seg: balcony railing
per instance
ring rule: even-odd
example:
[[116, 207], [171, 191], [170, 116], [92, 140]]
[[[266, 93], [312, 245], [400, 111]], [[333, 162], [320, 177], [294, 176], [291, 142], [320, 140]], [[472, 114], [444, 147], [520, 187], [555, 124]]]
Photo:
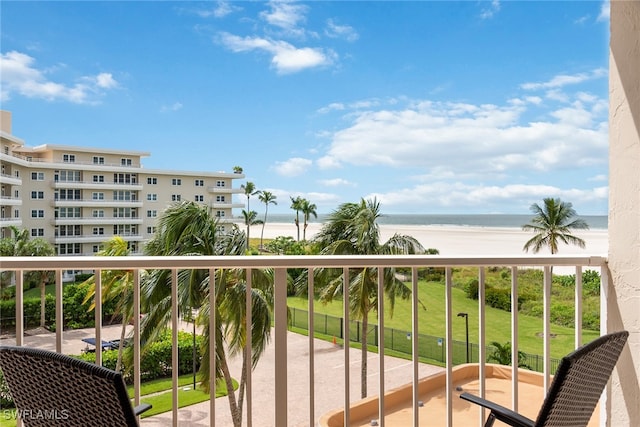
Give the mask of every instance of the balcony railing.
[[[382, 268], [396, 267], [409, 268], [412, 274], [407, 278], [411, 286], [412, 327], [407, 337], [411, 342], [411, 381], [414, 390], [412, 426], [420, 426], [417, 393], [419, 374], [418, 345], [420, 334], [418, 323], [418, 268], [445, 268], [445, 335], [442, 343], [446, 367], [446, 385], [442, 392], [446, 402], [446, 426], [454, 426], [452, 373], [453, 365], [453, 325], [456, 315], [452, 308], [453, 270], [462, 267], [478, 268], [478, 348], [480, 394], [485, 395], [484, 379], [486, 354], [485, 275], [488, 267], [506, 267], [511, 276], [511, 324], [503, 326], [511, 330], [512, 360], [518, 360], [518, 270], [524, 268], [543, 269], [542, 365], [544, 390], [548, 389], [552, 373], [551, 352], [551, 296], [552, 268], [570, 269], [575, 275], [575, 347], [582, 345], [582, 272], [585, 267], [601, 273], [601, 317], [606, 318], [605, 296], [610, 294], [610, 282], [604, 256], [523, 256], [501, 257], [383, 256], [320, 256], [154, 257], [134, 256], [127, 257], [0, 257], [2, 271], [16, 271], [16, 345], [24, 345], [23, 303], [23, 271], [52, 270], [56, 272], [56, 325], [63, 324], [62, 276], [65, 270], [95, 271], [96, 275], [105, 270], [134, 270], [133, 370], [134, 404], [140, 403], [140, 280], [142, 271], [156, 269], [171, 270], [172, 286], [171, 324], [173, 344], [172, 370], [173, 374], [171, 424], [189, 425], [185, 420], [179, 420], [178, 397], [178, 271], [190, 269], [208, 270], [210, 278], [219, 269], [258, 269], [269, 268], [274, 270], [273, 379], [273, 389], [252, 391], [252, 375], [249, 369], [247, 381], [246, 425], [317, 425], [317, 420], [327, 408], [316, 408], [315, 401], [327, 392], [320, 384], [319, 374], [331, 376], [331, 382], [341, 383], [343, 390], [335, 409], [344, 407], [344, 426], [351, 418], [350, 407], [355, 401], [350, 385], [351, 373], [359, 374], [359, 367], [353, 367], [348, 346], [341, 350], [343, 363], [334, 372], [315, 372], [316, 355], [314, 340], [314, 303], [311, 297], [308, 304], [308, 319], [309, 336], [305, 358], [288, 356], [287, 269], [303, 269], [334, 268], [342, 270], [343, 281], [349, 280], [349, 269], [368, 267], [378, 269], [378, 295], [382, 294]], [[378, 333], [376, 340], [379, 355], [377, 379], [378, 401], [378, 425], [385, 426], [385, 391], [389, 389], [385, 375], [385, 333]], [[305, 409], [298, 408], [301, 396], [288, 393], [292, 378], [288, 378], [291, 365], [304, 366], [308, 376], [309, 385]], [[343, 297], [343, 338], [345, 343], [350, 342], [349, 288], [345, 286]], [[101, 281], [96, 279], [96, 343], [101, 341], [102, 316]], [[518, 370], [516, 366], [512, 370], [511, 392], [513, 409], [517, 410], [519, 389]], [[384, 331], [385, 298], [378, 298], [377, 331]], [[216, 409], [216, 399], [210, 399], [208, 409], [210, 426], [216, 425], [216, 411], [223, 412], [221, 408]], [[55, 350], [63, 352], [63, 328], [55, 328]], [[600, 403], [600, 425], [607, 425], [609, 405]], [[314, 286], [313, 274], [309, 274], [308, 293], [313, 296]], [[97, 364], [103, 361], [99, 345], [96, 351]], [[215, 330], [215, 316], [211, 315], [209, 329]], [[210, 340], [210, 354], [215, 354], [215, 340]], [[210, 306], [215, 308], [214, 292], [210, 292]], [[270, 403], [258, 402], [257, 397], [270, 399]], [[210, 371], [215, 372], [215, 361], [213, 357]], [[249, 329], [252, 321], [250, 314], [246, 320]], [[263, 418], [272, 412], [273, 420]], [[246, 291], [251, 292], [250, 279]], [[215, 288], [216, 284], [212, 279], [210, 286]], [[479, 411], [478, 426], [482, 419]]]

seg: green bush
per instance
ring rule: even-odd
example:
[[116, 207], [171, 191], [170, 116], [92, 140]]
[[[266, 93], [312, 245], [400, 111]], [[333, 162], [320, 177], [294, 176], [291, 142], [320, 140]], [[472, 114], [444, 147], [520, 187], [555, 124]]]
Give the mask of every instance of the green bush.
[[465, 293], [466, 291], [467, 298], [475, 300], [478, 300], [478, 293], [479, 283], [477, 279], [471, 279], [464, 287]]
[[2, 371], [0, 369], [0, 408], [10, 408], [14, 407], [14, 403], [9, 391], [8, 387], [4, 379]]
[[511, 293], [509, 289], [499, 289], [490, 287], [486, 287], [485, 298], [486, 304], [492, 307], [507, 311], [511, 311]]

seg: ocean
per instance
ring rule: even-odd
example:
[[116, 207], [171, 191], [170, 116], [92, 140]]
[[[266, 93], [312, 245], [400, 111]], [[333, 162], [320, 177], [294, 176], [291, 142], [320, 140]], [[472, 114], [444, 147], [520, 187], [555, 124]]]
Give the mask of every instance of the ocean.
[[[379, 224], [412, 225], [443, 225], [466, 226], [519, 228], [530, 221], [532, 217], [531, 215], [487, 214], [450, 214], [446, 215], [428, 214], [391, 214], [384, 215], [378, 220]], [[608, 229], [608, 216], [604, 215], [587, 215], [579, 217], [585, 220], [591, 229]], [[287, 214], [269, 214], [267, 218], [267, 222], [276, 223], [293, 223], [295, 218], [295, 213]], [[313, 218], [308, 222], [321, 223], [326, 220], [327, 215], [318, 215], [318, 218]], [[259, 212], [260, 219], [262, 217]]]

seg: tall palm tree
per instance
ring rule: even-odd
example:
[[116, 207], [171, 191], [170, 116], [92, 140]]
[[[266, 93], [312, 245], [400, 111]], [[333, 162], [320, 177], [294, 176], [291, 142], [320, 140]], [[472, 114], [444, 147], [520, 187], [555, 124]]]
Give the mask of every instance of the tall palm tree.
[[[133, 317], [133, 270], [106, 270], [102, 272], [102, 297], [103, 303], [112, 300], [117, 300], [114, 316], [121, 315], [122, 319], [121, 333], [120, 337], [116, 367], [116, 371], [120, 371], [122, 365], [122, 361], [126, 330], [127, 325]], [[95, 254], [97, 256], [126, 256], [130, 255], [130, 250], [126, 241], [121, 236], [114, 236], [104, 243], [104, 248]], [[88, 310], [95, 309], [95, 275], [88, 278], [85, 282], [89, 287], [83, 303], [84, 304], [93, 298], [93, 301]]]
[[262, 226], [260, 242], [260, 248], [264, 247], [263, 246], [263, 238], [264, 228], [267, 221], [268, 206], [271, 204], [277, 205], [277, 196], [271, 192], [266, 190], [264, 191], [260, 191], [258, 196], [260, 201], [265, 204], [265, 212], [264, 219], [262, 223]]
[[291, 203], [292, 201], [290, 208], [296, 211], [296, 216], [294, 222], [296, 226], [297, 230], [297, 241], [300, 241], [300, 227], [299, 214], [302, 209], [302, 203], [303, 199], [299, 196], [295, 198], [291, 196], [290, 195]]
[[[380, 218], [380, 206], [376, 199], [370, 200], [361, 199], [360, 203], [345, 203], [332, 213], [315, 238], [314, 241], [322, 247], [321, 254], [330, 255], [414, 254], [424, 253], [424, 248], [416, 239], [410, 236], [396, 234], [381, 245], [379, 227], [376, 221]], [[352, 317], [362, 321], [361, 396], [366, 398], [367, 390], [367, 334], [369, 313], [377, 308], [378, 300], [377, 269], [373, 268], [349, 269], [349, 310]], [[316, 273], [316, 281], [321, 287], [319, 298], [321, 302], [329, 302], [342, 295], [344, 286], [341, 273], [333, 269], [318, 269]], [[392, 314], [396, 297], [409, 298], [411, 289], [397, 277], [393, 268], [384, 269], [383, 280], [384, 291], [389, 301], [389, 308]], [[305, 287], [302, 279], [298, 284], [299, 293], [304, 292]]]
[[[241, 184], [241, 188], [247, 198], [247, 207], [246, 212], [251, 212], [250, 207], [250, 197], [254, 195], [258, 194], [259, 190], [257, 190], [254, 183], [250, 181], [247, 181], [246, 184]], [[247, 246], [246, 248], [248, 251], [250, 229], [250, 225], [246, 220], [245, 222], [247, 229], [247, 243], [246, 241]]]
[[[226, 386], [234, 426], [240, 427], [242, 420], [242, 404], [244, 397], [248, 351], [245, 347], [248, 332], [245, 325], [246, 313], [245, 299], [246, 283], [245, 271], [235, 270], [217, 270], [216, 275], [216, 331], [209, 331], [209, 318], [211, 310], [209, 306], [209, 270], [181, 270], [178, 274], [178, 303], [181, 314], [193, 308], [197, 309], [196, 323], [203, 327], [202, 362], [199, 373], [202, 385], [208, 389], [210, 375], [222, 378]], [[243, 255], [246, 245], [246, 235], [236, 227], [227, 232], [222, 232], [217, 219], [207, 207], [191, 202], [183, 202], [167, 209], [159, 219], [157, 232], [145, 248], [145, 254], [159, 256], [184, 255], [196, 256], [207, 255]], [[171, 321], [171, 273], [167, 270], [152, 270], [142, 279], [141, 294], [147, 316], [143, 319], [141, 338], [143, 342], [151, 342]], [[252, 270], [251, 314], [252, 318], [251, 338], [252, 362], [254, 367], [262, 354], [270, 337], [273, 280], [268, 271]], [[242, 353], [244, 360], [237, 400], [227, 360], [230, 354]], [[216, 372], [210, 372], [209, 355], [209, 339], [216, 339]]]
[[304, 225], [303, 228], [303, 240], [306, 241], [306, 230], [308, 226], [308, 222], [312, 214], [317, 219], [317, 211], [316, 213], [317, 206], [306, 199], [303, 199], [301, 205], [301, 210], [303, 214]]
[[530, 210], [535, 214], [530, 223], [522, 226], [523, 231], [531, 231], [537, 234], [525, 243], [523, 248], [527, 253], [531, 248], [534, 253], [538, 253], [543, 247], [548, 247], [553, 255], [558, 252], [558, 246], [560, 241], [566, 244], [572, 244], [583, 248], [587, 245], [584, 240], [571, 234], [573, 229], [589, 229], [588, 225], [583, 219], [575, 218], [577, 214], [573, 208], [571, 203], [562, 201], [558, 198], [544, 198], [542, 207], [536, 203], [531, 205]]
[[258, 219], [258, 213], [255, 211], [250, 211], [242, 210], [243, 219], [247, 230], [246, 235], [246, 246], [245, 250], [249, 250], [250, 228], [253, 225], [257, 225], [262, 224], [262, 220]]

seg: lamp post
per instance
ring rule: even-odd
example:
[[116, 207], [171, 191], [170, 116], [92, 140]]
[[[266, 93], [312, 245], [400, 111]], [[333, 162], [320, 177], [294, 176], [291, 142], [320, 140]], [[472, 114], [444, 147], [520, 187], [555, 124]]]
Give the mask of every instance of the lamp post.
[[466, 363], [470, 363], [469, 333], [468, 318], [468, 313], [461, 312], [456, 315], [459, 317], [465, 317], [466, 337]]

